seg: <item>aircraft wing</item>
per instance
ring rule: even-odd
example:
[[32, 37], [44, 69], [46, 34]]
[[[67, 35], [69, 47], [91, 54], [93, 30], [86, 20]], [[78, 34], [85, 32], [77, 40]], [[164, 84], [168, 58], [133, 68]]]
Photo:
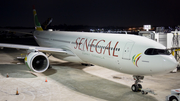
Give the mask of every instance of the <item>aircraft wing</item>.
[[32, 33], [26, 32], [14, 31], [10, 31], [14, 33], [14, 34], [18, 33], [25, 34], [32, 35]]
[[66, 51], [62, 49], [58, 48], [53, 48], [45, 47], [35, 46], [25, 45], [11, 44], [4, 44], [0, 43], [0, 47], [1, 49], [5, 48], [3, 47], [8, 48], [22, 49], [29, 50], [34, 49], [38, 51], [50, 53], [57, 53], [70, 55], [74, 55], [72, 52]]
[[[15, 34], [18, 33], [31, 35], [33, 34], [30, 32], [23, 32], [15, 30], [4, 29], [0, 29], [0, 31], [6, 31], [6, 32]], [[33, 30], [32, 29], [32, 31], [33, 31]]]

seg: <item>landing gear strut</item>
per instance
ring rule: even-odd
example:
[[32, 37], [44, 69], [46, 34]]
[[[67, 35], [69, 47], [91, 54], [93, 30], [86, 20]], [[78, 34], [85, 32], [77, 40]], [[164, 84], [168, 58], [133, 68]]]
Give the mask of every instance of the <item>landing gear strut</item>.
[[142, 88], [142, 85], [137, 83], [142, 82], [140, 81], [144, 79], [144, 76], [133, 76], [134, 80], [135, 80], [135, 84], [132, 85], [131, 88], [133, 92], [140, 92]]

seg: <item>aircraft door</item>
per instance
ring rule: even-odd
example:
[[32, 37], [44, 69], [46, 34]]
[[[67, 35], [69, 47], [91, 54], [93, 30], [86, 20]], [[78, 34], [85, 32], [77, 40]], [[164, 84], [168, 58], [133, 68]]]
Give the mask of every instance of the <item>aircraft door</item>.
[[132, 48], [134, 44], [134, 42], [127, 42], [124, 48], [123, 52], [122, 59], [128, 60], [132, 60], [130, 58], [130, 53], [131, 55]]

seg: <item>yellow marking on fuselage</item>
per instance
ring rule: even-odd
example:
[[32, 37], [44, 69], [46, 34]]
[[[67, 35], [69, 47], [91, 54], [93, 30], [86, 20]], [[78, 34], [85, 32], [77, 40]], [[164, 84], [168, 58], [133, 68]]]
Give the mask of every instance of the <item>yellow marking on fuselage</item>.
[[41, 31], [43, 31], [42, 27], [36, 26], [36, 30]]
[[136, 60], [136, 58], [140, 56], [142, 53], [140, 53], [133, 59]]

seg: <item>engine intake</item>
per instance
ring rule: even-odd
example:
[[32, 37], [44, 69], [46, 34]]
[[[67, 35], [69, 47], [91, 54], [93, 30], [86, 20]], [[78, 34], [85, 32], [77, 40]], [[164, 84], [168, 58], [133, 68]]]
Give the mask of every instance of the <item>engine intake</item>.
[[27, 54], [25, 59], [25, 63], [28, 67], [29, 69], [35, 72], [43, 72], [47, 70], [49, 66], [49, 61], [47, 57], [44, 53], [36, 51], [32, 52], [31, 52]]

